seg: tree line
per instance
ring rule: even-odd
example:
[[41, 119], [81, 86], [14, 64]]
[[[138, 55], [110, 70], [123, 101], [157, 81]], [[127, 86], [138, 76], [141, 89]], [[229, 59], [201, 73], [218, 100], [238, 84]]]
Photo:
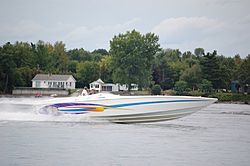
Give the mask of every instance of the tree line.
[[184, 90], [184, 88], [195, 89], [203, 87], [210, 89], [231, 89], [231, 82], [237, 80], [240, 82], [241, 86], [246, 87], [250, 80], [250, 54], [244, 60], [238, 55], [231, 57], [226, 57], [222, 55], [217, 55], [216, 51], [207, 54], [203, 48], [196, 48], [193, 53], [189, 51], [183, 53], [178, 49], [166, 49], [160, 48], [159, 37], [152, 33], [148, 33], [144, 35], [134, 30], [123, 34], [115, 35], [110, 42], [110, 50], [101, 49], [97, 49], [92, 52], [79, 48], [66, 51], [66, 44], [61, 41], [57, 42], [53, 45], [40, 40], [36, 44], [25, 42], [7, 43], [0, 47], [0, 93], [11, 93], [14, 87], [31, 87], [31, 80], [37, 74], [69, 74], [74, 76], [77, 82], [77, 88], [81, 88], [100, 78], [106, 83], [116, 83], [127, 84], [130, 90], [132, 83], [136, 83], [140, 89], [150, 87], [156, 84], [160, 85], [163, 90], [170, 89]]

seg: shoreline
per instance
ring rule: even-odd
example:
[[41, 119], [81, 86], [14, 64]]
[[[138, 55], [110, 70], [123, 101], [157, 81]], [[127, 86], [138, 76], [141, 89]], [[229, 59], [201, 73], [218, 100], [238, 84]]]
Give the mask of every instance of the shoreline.
[[250, 105], [250, 102], [246, 101], [245, 102], [241, 101], [217, 101], [214, 103], [218, 103], [229, 104], [243, 104]]
[[[35, 98], [35, 96], [33, 95], [21, 95], [5, 94], [6, 95], [1, 94], [0, 97], [1, 98]], [[250, 101], [217, 101], [214, 103], [220, 104], [218, 103], [229, 104], [243, 104], [250, 105]], [[72, 97], [76, 95], [75, 93], [70, 94], [72, 95], [62, 96], [57, 96], [60, 97]], [[45, 97], [52, 97], [48, 95], [47, 95], [42, 96]]]

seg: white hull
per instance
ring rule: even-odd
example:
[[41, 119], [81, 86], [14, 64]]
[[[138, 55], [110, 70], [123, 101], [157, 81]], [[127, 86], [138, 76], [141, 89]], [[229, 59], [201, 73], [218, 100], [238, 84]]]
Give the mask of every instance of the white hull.
[[80, 97], [62, 98], [53, 100], [37, 105], [37, 109], [39, 113], [46, 113], [44, 114], [52, 113], [57, 115], [62, 114], [81, 114], [81, 116], [85, 116], [93, 119], [108, 120], [112, 122], [119, 123], [140, 123], [151, 122], [164, 121], [176, 119], [184, 117], [196, 112], [217, 101], [217, 99], [213, 98], [194, 97], [180, 96], [121, 96], [106, 94], [97, 94], [93, 95], [84, 97]]

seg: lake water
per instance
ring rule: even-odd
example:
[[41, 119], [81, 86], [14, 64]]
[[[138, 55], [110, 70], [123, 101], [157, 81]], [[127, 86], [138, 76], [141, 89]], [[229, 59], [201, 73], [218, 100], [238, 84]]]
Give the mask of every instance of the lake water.
[[40, 115], [36, 114], [30, 105], [44, 99], [26, 98], [0, 98], [0, 165], [9, 166], [19, 166], [25, 165], [38, 166], [51, 165], [56, 166], [69, 165], [73, 166], [78, 165], [106, 165], [111, 166], [144, 165], [151, 165], [155, 166], [168, 165], [192, 166], [196, 165], [209, 166], [221, 165], [242, 166], [248, 166], [250, 162], [250, 105], [224, 104], [213, 104], [202, 110], [196, 113], [181, 119], [157, 123], [137, 124], [116, 124], [105, 121], [96, 121], [85, 119], [78, 115], [56, 116]]

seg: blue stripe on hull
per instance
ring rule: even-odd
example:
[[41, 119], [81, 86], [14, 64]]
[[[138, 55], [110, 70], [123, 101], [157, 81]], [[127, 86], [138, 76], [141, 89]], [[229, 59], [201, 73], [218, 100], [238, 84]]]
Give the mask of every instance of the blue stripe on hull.
[[203, 101], [201, 100], [176, 100], [172, 101], [159, 101], [145, 102], [131, 103], [123, 104], [113, 105], [108, 107], [121, 107], [132, 106], [139, 105], [154, 104], [166, 103], [177, 102], [186, 102], [199, 101]]

